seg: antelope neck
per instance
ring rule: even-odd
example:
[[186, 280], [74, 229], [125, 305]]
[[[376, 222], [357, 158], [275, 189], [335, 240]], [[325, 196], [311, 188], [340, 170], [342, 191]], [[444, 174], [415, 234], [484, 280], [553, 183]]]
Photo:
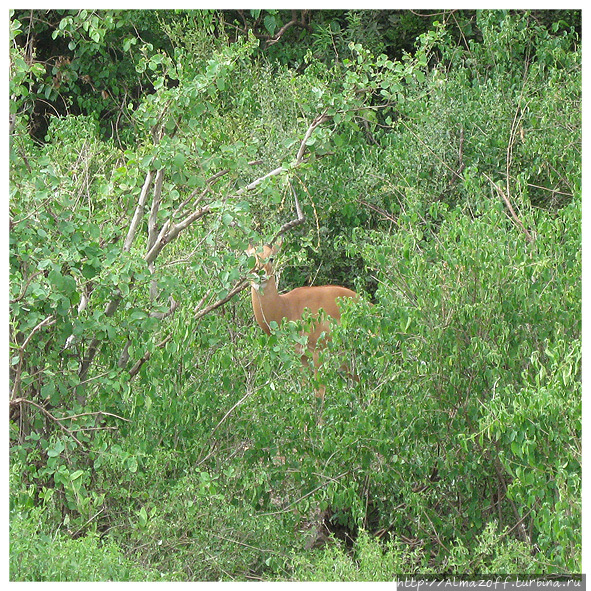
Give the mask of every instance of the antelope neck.
[[270, 322], [274, 321], [280, 324], [283, 317], [283, 304], [282, 297], [277, 291], [276, 283], [274, 274], [272, 274], [265, 283], [258, 284], [252, 283], [251, 288], [253, 307], [257, 321], [263, 330], [268, 333], [270, 329]]

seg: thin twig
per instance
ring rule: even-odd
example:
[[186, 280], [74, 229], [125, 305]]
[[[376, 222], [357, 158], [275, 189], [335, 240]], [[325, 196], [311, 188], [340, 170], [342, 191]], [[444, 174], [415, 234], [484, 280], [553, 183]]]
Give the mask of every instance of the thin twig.
[[[255, 390], [248, 390], [244, 396], [231, 407], [213, 429], [208, 439], [208, 442], [212, 438], [216, 431], [234, 410], [236, 408], [240, 405], [249, 397], [250, 397]], [[268, 381], [265, 385], [266, 385], [270, 382]]]
[[115, 414], [104, 411], [96, 411], [90, 412], [81, 413], [64, 417], [55, 417], [55, 421], [69, 420], [73, 420], [85, 416], [96, 416], [98, 415], [111, 416], [126, 422], [131, 422], [131, 420], [120, 416]]
[[100, 510], [87, 520], [82, 526], [72, 533], [71, 532], [71, 536], [74, 540], [75, 539], [77, 534], [81, 531], [91, 522], [102, 513], [105, 511], [105, 507], [103, 506]]
[[527, 183], [527, 186], [543, 190], [554, 194], [562, 195], [573, 198], [573, 194], [571, 193], [564, 192], [557, 189], [553, 189], [538, 185], [530, 183]]
[[[129, 372], [130, 377], [133, 378], [138, 373], [145, 362], [151, 358], [152, 353], [151, 351], [147, 351], [134, 365]], [[164, 338], [161, 342], [156, 345], [154, 349], [158, 349], [163, 347], [165, 345], [172, 339], [173, 333], [171, 332], [168, 336]]]
[[279, 237], [288, 231], [295, 227], [304, 223], [305, 219], [298, 200], [297, 195], [291, 183], [289, 183], [291, 189], [294, 197], [296, 211], [297, 217], [294, 219], [284, 224], [279, 230], [270, 242], [268, 246], [272, 247]]
[[463, 180], [462, 173], [455, 170], [443, 160], [443, 158], [434, 152], [429, 145], [422, 140], [405, 122], [401, 120], [402, 125], [425, 147], [428, 151], [448, 169], [451, 173], [461, 180]]
[[243, 278], [230, 290], [226, 296], [207, 306], [206, 306], [195, 313], [194, 318], [196, 320], [198, 320], [207, 314], [228, 302], [231, 299], [238, 293], [247, 287], [250, 283], [249, 279]]
[[449, 549], [445, 546], [439, 537], [439, 536], [432, 521], [429, 517], [426, 510], [424, 509], [422, 510], [423, 514], [426, 518], [431, 526], [437, 542], [444, 550], [445, 552], [449, 553]]
[[281, 514], [285, 513], [291, 509], [295, 505], [313, 494], [319, 490], [323, 488], [332, 482], [335, 482], [341, 478], [342, 478], [350, 473], [350, 470], [349, 470], [333, 478], [330, 478], [325, 482], [319, 485], [304, 495], [292, 502], [282, 509], [274, 512], [264, 513], [260, 514], [261, 517], [266, 516], [272, 516]]
[[59, 422], [59, 420], [55, 417], [41, 405], [31, 400], [24, 398], [18, 398], [10, 401], [10, 406], [15, 406], [24, 403], [28, 404], [35, 407], [41, 411], [44, 415], [54, 422], [64, 431], [71, 437], [82, 447], [83, 447], [82, 443], [76, 438], [72, 432]]
[[17, 297], [8, 303], [13, 304], [23, 299], [30, 284], [33, 280], [36, 277], [44, 272], [43, 270], [40, 270], [31, 275], [26, 281], [24, 285], [21, 290], [21, 292], [18, 297]]
[[498, 441], [495, 445], [496, 456], [491, 459], [497, 476], [497, 480], [501, 485], [506, 498], [508, 499], [515, 517], [517, 521], [514, 527], [511, 531], [515, 528], [517, 528], [523, 541], [529, 545], [531, 545], [531, 541], [525, 529], [523, 522], [527, 516], [527, 515], [521, 518], [515, 503], [507, 493], [508, 488], [503, 473], [502, 465], [499, 459]]
[[11, 394], [11, 399], [14, 399], [18, 395], [20, 388], [25, 349], [35, 333], [45, 326], [49, 326], [55, 322], [55, 316], [50, 315], [36, 325], [29, 334], [23, 343], [19, 348], [19, 360], [15, 371], [13, 383], [13, 388]]
[[485, 172], [483, 174], [495, 188], [503, 200], [516, 224], [521, 228], [529, 242], [533, 244], [534, 240], [532, 236], [521, 221], [515, 212], [507, 196], [498, 184], [493, 181]]

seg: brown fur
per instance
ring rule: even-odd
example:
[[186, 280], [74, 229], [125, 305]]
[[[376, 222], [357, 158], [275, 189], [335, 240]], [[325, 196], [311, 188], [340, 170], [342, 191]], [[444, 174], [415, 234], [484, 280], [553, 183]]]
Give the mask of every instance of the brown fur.
[[[266, 334], [271, 334], [270, 323], [274, 321], [279, 325], [284, 318], [290, 321], [297, 321], [301, 319], [307, 309], [313, 318], [318, 317], [321, 310], [338, 322], [341, 316], [337, 299], [346, 297], [357, 298], [357, 293], [347, 288], [333, 285], [306, 287], [298, 287], [285, 294], [278, 293], [272, 259], [280, 247], [270, 247], [266, 245], [257, 251], [251, 245], [247, 251], [248, 255], [254, 255], [257, 259], [256, 270], [263, 270], [260, 284], [251, 282], [251, 295], [253, 309], [256, 321]], [[308, 336], [307, 347], [312, 354], [315, 367], [318, 368], [318, 348], [323, 347], [330, 338], [330, 326], [327, 319], [313, 321], [311, 329], [303, 332]], [[302, 355], [302, 362], [307, 365], [308, 359], [306, 355]], [[325, 336], [321, 342], [318, 342], [323, 332]]]

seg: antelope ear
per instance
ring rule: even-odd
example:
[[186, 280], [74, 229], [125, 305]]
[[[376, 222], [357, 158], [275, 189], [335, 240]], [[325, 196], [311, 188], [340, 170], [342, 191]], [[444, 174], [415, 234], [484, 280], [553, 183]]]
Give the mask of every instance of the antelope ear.
[[281, 235], [275, 242], [273, 246], [273, 250], [275, 253], [277, 252], [281, 249], [283, 242], [283, 238]]

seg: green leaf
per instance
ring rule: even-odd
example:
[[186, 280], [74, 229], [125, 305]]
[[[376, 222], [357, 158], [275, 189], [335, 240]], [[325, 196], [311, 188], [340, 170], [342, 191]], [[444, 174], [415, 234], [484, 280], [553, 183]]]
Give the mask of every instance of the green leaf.
[[277, 25], [276, 18], [272, 15], [266, 15], [264, 19], [264, 25], [266, 29], [271, 36], [274, 35]]
[[138, 469], [138, 464], [137, 460], [138, 459], [133, 456], [132, 456], [127, 459], [126, 465], [127, 463], [127, 469], [132, 473], [136, 473]]
[[138, 514], [140, 527], [144, 528], [147, 524], [148, 518], [147, 512], [144, 506], [142, 506]]
[[515, 441], [511, 441], [511, 449], [514, 454], [519, 457], [522, 457], [522, 449], [520, 445]]
[[59, 440], [55, 442], [55, 443], [52, 448], [48, 448], [47, 453], [48, 457], [57, 457], [65, 450], [65, 446], [61, 440]]

